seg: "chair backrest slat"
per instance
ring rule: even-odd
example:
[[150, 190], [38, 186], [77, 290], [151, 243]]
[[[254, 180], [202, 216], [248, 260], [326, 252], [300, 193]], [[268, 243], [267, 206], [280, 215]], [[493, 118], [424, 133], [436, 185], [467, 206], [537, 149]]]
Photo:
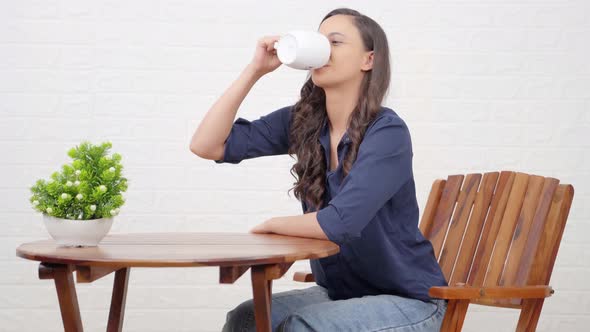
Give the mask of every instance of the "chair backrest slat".
[[516, 175], [512, 172], [505, 171], [500, 173], [499, 179], [496, 185], [495, 191], [492, 200], [491, 206], [482, 229], [480, 238], [471, 267], [467, 284], [475, 286], [482, 286], [484, 281], [490, 259], [494, 246], [496, 237], [499, 230], [504, 212], [507, 204], [510, 191]]
[[[474, 286], [501, 286], [548, 285], [574, 193], [573, 185], [559, 183], [559, 179], [509, 171], [480, 174], [452, 175], [445, 179], [438, 179], [434, 181], [420, 225], [420, 230], [432, 243], [435, 255], [449, 284], [463, 283]], [[522, 308], [522, 299], [504, 299], [500, 300], [479, 300], [471, 302], [489, 305]]]
[[450, 280], [455, 264], [467, 224], [475, 198], [481, 178], [481, 174], [468, 174], [458, 195], [457, 204], [450, 223], [448, 233], [440, 255], [439, 262], [446, 279]]
[[499, 282], [499, 285], [526, 285], [526, 279], [539, 239], [541, 231], [545, 222], [552, 198], [559, 182], [557, 179], [545, 178], [538, 176], [532, 176], [529, 180], [529, 186], [525, 200], [514, 235], [509, 255], [506, 263], [506, 267]]
[[433, 182], [424, 211], [422, 217], [419, 227], [420, 231], [427, 237], [430, 237], [431, 230], [433, 222], [442, 194], [444, 187], [446, 184], [446, 180], [442, 179], [438, 179]]
[[499, 280], [505, 264], [508, 252], [519, 215], [523, 205], [529, 178], [528, 174], [517, 173], [512, 187], [508, 201], [495, 242], [487, 273], [484, 282], [484, 286], [491, 286], [498, 285]]
[[551, 275], [567, 219], [574, 195], [574, 187], [570, 184], [560, 184], [556, 190], [552, 200], [550, 209], [544, 225], [534, 257], [527, 279], [527, 285], [548, 285], [550, 280]]
[[484, 224], [488, 212], [499, 173], [497, 171], [484, 174], [479, 190], [476, 195], [474, 204], [465, 233], [453, 272], [449, 284], [454, 285], [457, 283], [466, 283], [472, 264], [475, 252]]
[[450, 175], [447, 180], [441, 195], [440, 201], [436, 210], [430, 229], [429, 238], [433, 246], [434, 252], [437, 259], [439, 258], [443, 243], [446, 236], [451, 216], [454, 209], [464, 176], [462, 175]]

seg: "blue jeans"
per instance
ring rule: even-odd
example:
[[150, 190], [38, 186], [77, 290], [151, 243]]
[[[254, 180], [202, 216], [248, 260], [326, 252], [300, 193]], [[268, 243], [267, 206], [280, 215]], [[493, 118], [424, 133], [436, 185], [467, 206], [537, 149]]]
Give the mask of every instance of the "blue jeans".
[[[447, 306], [447, 301], [440, 299], [435, 299], [431, 302], [424, 302], [420, 300], [386, 294], [353, 298], [345, 300], [332, 300], [328, 297], [326, 288], [318, 285], [304, 289], [296, 289], [272, 294], [271, 315], [271, 321], [272, 331], [286, 332], [313, 331], [321, 332], [338, 331], [350, 331], [361, 332], [378, 331], [382, 332], [393, 331], [399, 332], [414, 331], [439, 331]], [[222, 332], [233, 332], [256, 331], [253, 304], [253, 300], [249, 299], [228, 312]]]

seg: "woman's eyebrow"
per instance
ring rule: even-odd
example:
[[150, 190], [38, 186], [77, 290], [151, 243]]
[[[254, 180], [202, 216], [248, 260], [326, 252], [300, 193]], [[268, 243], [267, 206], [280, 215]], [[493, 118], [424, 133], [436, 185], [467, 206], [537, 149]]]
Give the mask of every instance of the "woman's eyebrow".
[[336, 34], [343, 36], [341, 37], [345, 37], [345, 35], [339, 32], [332, 32], [328, 34], [328, 38], [329, 37], [333, 35], [337, 35]]

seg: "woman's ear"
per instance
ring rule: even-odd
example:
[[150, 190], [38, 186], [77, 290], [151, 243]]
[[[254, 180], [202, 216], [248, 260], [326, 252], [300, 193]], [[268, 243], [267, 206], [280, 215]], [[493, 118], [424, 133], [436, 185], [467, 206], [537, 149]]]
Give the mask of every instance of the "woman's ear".
[[361, 70], [364, 71], [368, 71], [372, 70], [373, 64], [374, 55], [374, 51], [370, 51], [364, 56], [363, 63], [361, 67]]

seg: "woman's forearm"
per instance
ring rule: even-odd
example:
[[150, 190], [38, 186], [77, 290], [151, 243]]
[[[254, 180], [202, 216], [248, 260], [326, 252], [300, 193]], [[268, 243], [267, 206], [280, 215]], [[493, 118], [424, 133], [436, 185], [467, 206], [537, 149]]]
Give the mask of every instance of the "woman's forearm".
[[250, 64], [243, 69], [240, 75], [213, 105], [205, 115], [192, 137], [190, 144], [190, 150], [197, 155], [203, 158], [210, 159], [222, 159], [224, 150], [224, 143], [229, 134], [238, 109], [241, 104], [253, 86], [262, 75], [255, 70], [253, 66]]
[[306, 237], [328, 240], [326, 235], [320, 226], [316, 218], [317, 212], [312, 212], [301, 215], [271, 218], [270, 231], [274, 233], [293, 236]]

